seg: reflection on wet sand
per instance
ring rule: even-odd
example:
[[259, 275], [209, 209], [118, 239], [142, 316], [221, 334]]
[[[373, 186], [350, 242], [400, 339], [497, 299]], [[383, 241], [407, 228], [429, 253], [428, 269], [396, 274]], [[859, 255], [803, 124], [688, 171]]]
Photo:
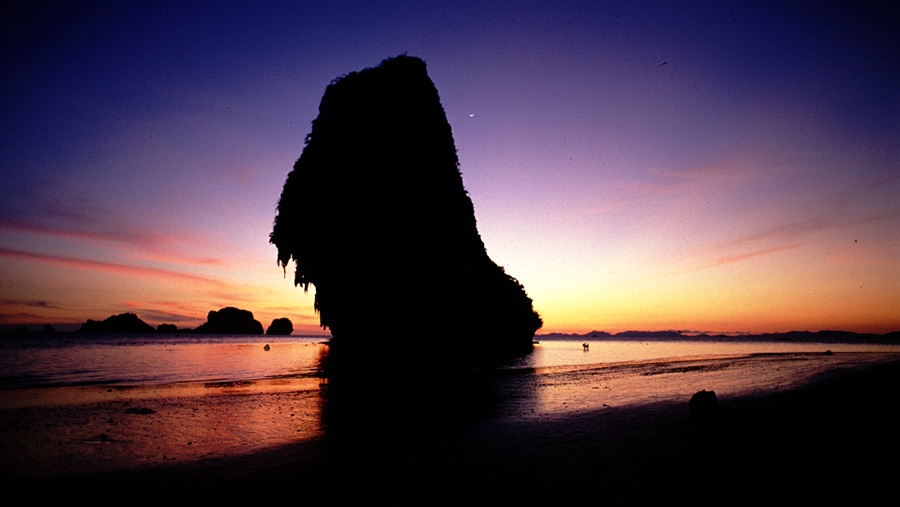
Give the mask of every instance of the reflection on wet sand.
[[321, 347], [318, 372], [289, 378], [235, 382], [213, 382], [121, 387], [92, 386], [4, 391], [0, 403], [0, 449], [4, 458], [0, 472], [9, 477], [29, 477], [197, 462], [207, 462], [259, 452], [322, 437], [352, 446], [362, 442], [374, 449], [445, 436], [452, 442], [455, 435], [477, 432], [486, 425], [530, 424], [616, 408], [661, 403], [686, 403], [693, 393], [702, 389], [715, 390], [721, 399], [793, 388], [811, 377], [896, 358], [896, 354], [860, 353], [751, 355], [558, 367], [471, 370], [458, 372], [393, 369], [376, 374], [370, 370], [325, 379], [321, 370], [327, 357], [327, 347]]
[[6, 391], [0, 403], [0, 447], [3, 455], [2, 472], [14, 476], [26, 476], [125, 469], [135, 467], [222, 458], [249, 453], [321, 435], [319, 380], [314, 377], [219, 384], [188, 383], [157, 386], [137, 386], [125, 389], [97, 386]]
[[817, 375], [848, 368], [856, 368], [885, 360], [898, 354], [868, 353], [788, 353], [784, 354], [751, 354], [728, 357], [696, 357], [577, 366], [536, 368], [533, 376], [517, 379], [521, 383], [534, 382], [533, 390], [517, 389], [533, 393], [533, 398], [523, 400], [519, 407], [519, 414], [525, 418], [563, 416], [579, 412], [657, 403], [686, 403], [693, 393], [706, 389], [714, 389], [721, 399], [789, 389], [800, 385]]

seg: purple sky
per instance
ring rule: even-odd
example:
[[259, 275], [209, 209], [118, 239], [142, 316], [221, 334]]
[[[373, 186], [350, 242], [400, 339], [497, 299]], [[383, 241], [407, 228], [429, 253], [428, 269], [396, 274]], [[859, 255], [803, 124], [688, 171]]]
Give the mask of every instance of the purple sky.
[[837, 2], [515, 2], [187, 2], [21, 2], [2, 8], [0, 187], [0, 326], [77, 323], [129, 311], [152, 323], [196, 327], [210, 310], [232, 305], [251, 310], [265, 324], [287, 315], [299, 333], [318, 330], [311, 297], [284, 277], [268, 238], [283, 180], [300, 154], [325, 87], [332, 79], [404, 52], [425, 59], [454, 133], [463, 175], [489, 255], [523, 283], [550, 331], [677, 329], [704, 331], [776, 331], [832, 328], [884, 332], [900, 326], [900, 6], [859, 6]]

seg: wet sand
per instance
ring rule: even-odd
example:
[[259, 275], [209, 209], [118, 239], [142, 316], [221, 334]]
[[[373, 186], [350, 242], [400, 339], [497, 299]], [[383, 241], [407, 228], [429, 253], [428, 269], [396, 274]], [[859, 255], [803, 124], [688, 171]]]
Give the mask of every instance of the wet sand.
[[[37, 496], [59, 494], [105, 502], [121, 502], [123, 493], [140, 500], [192, 497], [198, 500], [373, 501], [380, 498], [410, 502], [538, 503], [568, 501], [627, 503], [680, 499], [706, 503], [759, 503], [837, 499], [870, 502], [894, 492], [893, 481], [897, 474], [900, 359], [841, 361], [796, 384], [769, 383], [743, 393], [720, 389], [716, 375], [725, 367], [749, 373], [766, 366], [781, 371], [784, 358], [772, 357], [746, 361], [696, 360], [619, 375], [622, 370], [573, 369], [548, 373], [511, 372], [421, 389], [405, 385], [399, 377], [348, 385], [318, 385], [318, 378], [233, 385], [185, 385], [125, 388], [91, 387], [4, 392], [0, 412], [0, 449], [4, 487]], [[720, 392], [721, 411], [714, 417], [693, 417], [686, 404], [695, 381]], [[652, 402], [618, 403], [612, 395], [634, 380], [681, 386], [678, 393], [652, 388]], [[834, 360], [833, 356], [802, 361], [802, 367]]]

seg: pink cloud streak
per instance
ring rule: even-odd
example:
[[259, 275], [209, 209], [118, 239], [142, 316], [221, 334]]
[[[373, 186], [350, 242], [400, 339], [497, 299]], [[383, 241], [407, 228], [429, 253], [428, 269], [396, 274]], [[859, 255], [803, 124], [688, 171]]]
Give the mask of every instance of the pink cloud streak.
[[142, 278], [154, 278], [164, 277], [171, 280], [176, 280], [194, 283], [203, 283], [218, 286], [224, 286], [222, 282], [208, 278], [164, 269], [133, 266], [97, 261], [92, 261], [60, 256], [40, 254], [17, 250], [0, 248], [0, 256], [12, 259], [44, 263], [64, 267], [86, 270], [98, 271], [120, 275]]
[[128, 245], [142, 251], [133, 257], [141, 260], [156, 261], [186, 265], [217, 266], [226, 265], [223, 260], [210, 257], [197, 257], [193, 258], [170, 253], [160, 246], [191, 242], [176, 235], [148, 232], [95, 231], [79, 228], [56, 227], [40, 223], [36, 223], [28, 221], [0, 218], [0, 228], [31, 234], [36, 234], [59, 238], [79, 240], [91, 244], [98, 242], [113, 242]]
[[803, 244], [794, 244], [786, 246], [775, 247], [756, 251], [737, 255], [727, 256], [721, 257], [708, 264], [702, 266], [690, 271], [712, 268], [736, 263], [756, 257], [767, 255], [778, 252], [795, 249], [803, 246]]

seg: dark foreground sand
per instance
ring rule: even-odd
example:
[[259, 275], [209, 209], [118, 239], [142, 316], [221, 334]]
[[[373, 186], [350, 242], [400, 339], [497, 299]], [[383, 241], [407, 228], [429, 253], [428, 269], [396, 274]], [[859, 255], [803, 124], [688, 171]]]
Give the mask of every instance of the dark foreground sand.
[[900, 361], [826, 374], [796, 388], [768, 394], [724, 399], [718, 416], [702, 418], [692, 416], [685, 401], [587, 411], [549, 419], [493, 417], [498, 399], [460, 403], [441, 395], [440, 408], [402, 396], [359, 402], [358, 394], [370, 400], [393, 389], [378, 385], [337, 389], [325, 411], [322, 431], [290, 445], [249, 454], [111, 470], [100, 466], [87, 470], [18, 475], [4, 467], [4, 491], [26, 493], [30, 499], [63, 495], [69, 501], [79, 498], [101, 503], [146, 503], [152, 500], [191, 499], [205, 503], [290, 502], [294, 504], [385, 501], [421, 504], [540, 504], [544, 503], [643, 504], [653, 501], [740, 504], [811, 502], [822, 500], [880, 504], [896, 495], [900, 452]]

